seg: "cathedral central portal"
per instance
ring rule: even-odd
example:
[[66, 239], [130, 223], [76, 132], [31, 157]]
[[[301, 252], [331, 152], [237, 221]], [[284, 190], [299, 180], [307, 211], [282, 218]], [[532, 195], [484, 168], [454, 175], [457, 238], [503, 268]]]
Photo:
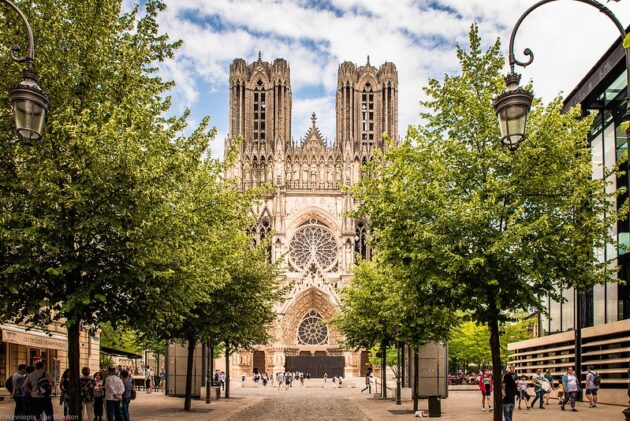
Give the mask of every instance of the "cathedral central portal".
[[280, 261], [283, 273], [278, 282], [291, 286], [286, 301], [274, 305], [278, 316], [272, 328], [273, 343], [259, 347], [253, 352], [240, 352], [232, 356], [232, 376], [265, 372], [271, 375], [283, 371], [302, 371], [316, 377], [337, 375], [346, 377], [359, 376], [365, 373], [366, 353], [343, 349], [343, 339], [330, 324], [339, 307], [339, 289], [348, 284], [356, 258], [370, 259], [366, 244], [367, 223], [349, 217], [355, 205], [351, 195], [342, 188], [354, 184], [362, 178], [361, 167], [377, 150], [384, 152], [386, 145], [383, 135], [396, 139], [398, 135], [398, 79], [396, 66], [387, 62], [377, 68], [368, 63], [362, 67], [346, 61], [339, 66], [336, 100], [336, 139], [331, 144], [324, 139], [317, 126], [317, 118], [313, 112], [310, 126], [297, 142], [291, 136], [292, 97], [289, 64], [282, 58], [267, 63], [260, 58], [249, 65], [242, 59], [235, 59], [230, 67], [230, 124], [226, 150], [241, 136], [238, 159], [227, 175], [239, 179], [243, 189], [263, 184], [274, 186], [274, 192], [254, 211], [259, 220], [252, 230], [255, 242], [272, 235], [270, 255], [273, 261]]

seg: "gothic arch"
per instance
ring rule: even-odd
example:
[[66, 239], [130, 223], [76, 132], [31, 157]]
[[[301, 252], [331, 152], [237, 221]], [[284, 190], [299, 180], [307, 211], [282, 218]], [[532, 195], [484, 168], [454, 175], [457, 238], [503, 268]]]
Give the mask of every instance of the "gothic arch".
[[319, 220], [330, 229], [331, 229], [336, 236], [340, 236], [340, 229], [335, 222], [335, 217], [325, 210], [315, 206], [311, 206], [304, 209], [295, 215], [292, 220], [288, 222], [287, 227], [288, 228], [287, 232], [292, 233], [305, 222], [312, 219]]
[[[337, 312], [336, 308], [325, 292], [315, 287], [311, 287], [299, 294], [288, 306], [284, 312], [283, 324], [282, 329], [283, 343], [289, 345], [298, 345], [298, 330], [301, 323], [306, 315], [313, 311], [319, 314], [325, 322], [329, 322]], [[328, 326], [328, 341], [325, 346], [337, 346], [337, 334]]]
[[[357, 89], [360, 93], [365, 89], [369, 91], [375, 92], [379, 90], [379, 85], [377, 80], [375, 76], [372, 72], [365, 72], [360, 78], [357, 84]], [[369, 83], [370, 86], [368, 87], [365, 86]]]

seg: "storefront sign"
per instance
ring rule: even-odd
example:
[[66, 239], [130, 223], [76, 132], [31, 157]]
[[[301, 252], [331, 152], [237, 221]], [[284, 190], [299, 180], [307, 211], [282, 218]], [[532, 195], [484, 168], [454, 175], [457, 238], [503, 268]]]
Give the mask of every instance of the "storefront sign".
[[2, 325], [0, 328], [2, 331], [2, 341], [32, 347], [51, 349], [66, 350], [67, 348], [67, 339], [62, 335], [54, 333], [52, 337], [43, 332], [35, 331], [27, 331], [16, 326], [6, 326]]

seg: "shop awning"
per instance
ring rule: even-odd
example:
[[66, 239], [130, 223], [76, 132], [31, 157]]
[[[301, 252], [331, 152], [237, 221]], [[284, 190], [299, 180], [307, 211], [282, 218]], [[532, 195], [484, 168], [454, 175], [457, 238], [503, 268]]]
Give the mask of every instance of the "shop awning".
[[132, 359], [141, 359], [142, 357], [141, 355], [125, 351], [115, 349], [107, 347], [101, 346], [100, 348], [100, 352], [109, 355], [113, 356], [126, 357]]
[[37, 330], [28, 330], [23, 327], [15, 325], [0, 325], [0, 329], [2, 332], [2, 341], [4, 342], [11, 343], [33, 347], [40, 348], [63, 350], [67, 350], [67, 336], [59, 333], [47, 333]]

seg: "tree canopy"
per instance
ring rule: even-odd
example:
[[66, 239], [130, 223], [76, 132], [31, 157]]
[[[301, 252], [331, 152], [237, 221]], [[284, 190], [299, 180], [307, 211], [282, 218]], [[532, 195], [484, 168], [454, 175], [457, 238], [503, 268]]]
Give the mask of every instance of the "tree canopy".
[[[241, 213], [234, 189], [224, 188], [224, 166], [210, 157], [209, 143], [215, 132], [208, 129], [208, 118], [191, 130], [187, 128], [188, 111], [180, 116], [171, 116], [168, 93], [173, 84], [159, 77], [156, 65], [173, 57], [180, 43], [159, 32], [157, 17], [164, 5], [160, 0], [149, 0], [128, 13], [122, 13], [120, 0], [80, 1], [17, 1], [29, 19], [37, 42], [36, 68], [40, 84], [50, 96], [50, 108], [45, 137], [30, 148], [15, 137], [10, 110], [4, 106], [0, 112], [0, 319], [45, 327], [54, 320], [64, 322], [68, 329], [71, 379], [79, 379], [79, 328], [97, 329], [102, 322], [120, 323], [150, 317], [165, 325], [178, 325], [187, 309], [209, 289], [227, 279], [225, 266], [217, 266], [209, 256], [227, 252], [229, 241], [222, 237], [232, 232], [223, 226], [224, 215]], [[21, 44], [23, 27], [16, 16], [6, 13], [0, 31], [3, 39]], [[0, 61], [5, 88], [19, 79], [19, 66], [6, 60]], [[70, 414], [80, 416], [79, 389], [73, 380], [70, 387], [73, 405]]]
[[[410, 126], [406, 137], [398, 146], [389, 148], [382, 165], [375, 161], [369, 165], [370, 177], [364, 177], [354, 191], [360, 205], [359, 214], [369, 221], [380, 258], [395, 268], [401, 279], [418, 284], [434, 304], [467, 311], [475, 321], [489, 325], [495, 387], [499, 389], [501, 378], [499, 323], [508, 321], [516, 311], [542, 310], [542, 298], [547, 295], [558, 300], [560, 288], [587, 288], [595, 283], [616, 280], [616, 272], [609, 270], [609, 262], [599, 261], [593, 250], [614, 241], [609, 234], [620, 213], [615, 209], [615, 198], [605, 191], [605, 181], [592, 178], [591, 153], [586, 141], [592, 120], [574, 109], [562, 114], [562, 100], [558, 98], [545, 105], [535, 99], [528, 121], [527, 138], [515, 153], [501, 145], [493, 99], [506, 88], [501, 72], [504, 63], [498, 40], [483, 52], [477, 27], [472, 25], [469, 48], [456, 47], [462, 73], [454, 76], [446, 75], [443, 80], [431, 79], [425, 89], [428, 99], [422, 102], [422, 125]], [[501, 395], [495, 393], [495, 404], [499, 407]]]

